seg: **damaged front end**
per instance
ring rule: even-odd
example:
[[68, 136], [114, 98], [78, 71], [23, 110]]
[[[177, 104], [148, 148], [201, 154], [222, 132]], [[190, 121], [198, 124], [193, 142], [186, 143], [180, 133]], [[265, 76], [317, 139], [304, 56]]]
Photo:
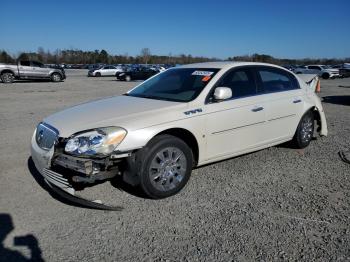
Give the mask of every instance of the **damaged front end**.
[[[72, 138], [61, 138], [58, 131], [53, 127], [45, 123], [40, 123], [35, 131], [32, 139], [31, 148], [32, 158], [36, 167], [49, 185], [62, 190], [71, 195], [76, 197], [76, 191], [84, 189], [87, 186], [98, 183], [100, 181], [111, 179], [118, 175], [122, 175], [123, 170], [127, 170], [127, 163], [133, 152], [119, 152], [113, 151], [107, 154], [93, 154], [92, 150], [83, 152], [80, 156], [74, 152], [66, 153], [67, 145]], [[94, 149], [102, 151], [96, 147], [89, 147]], [[104, 147], [103, 152], [108, 151]], [[82, 137], [79, 133], [77, 137]], [[94, 201], [85, 199], [88, 201]]]

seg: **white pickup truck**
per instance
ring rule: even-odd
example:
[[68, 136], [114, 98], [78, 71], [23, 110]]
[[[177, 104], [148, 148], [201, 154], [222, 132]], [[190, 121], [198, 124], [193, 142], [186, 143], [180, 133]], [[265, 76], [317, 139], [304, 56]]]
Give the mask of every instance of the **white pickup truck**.
[[308, 65], [306, 66], [300, 66], [294, 69], [294, 73], [299, 74], [316, 74], [324, 79], [335, 78], [340, 76], [339, 71], [339, 69], [331, 68], [325, 65]]
[[54, 82], [60, 82], [66, 78], [65, 72], [63, 68], [51, 68], [39, 62], [35, 61], [18, 61], [18, 63], [13, 65], [11, 64], [0, 64], [0, 77], [3, 83], [12, 83], [15, 79], [26, 80], [30, 80], [45, 79], [50, 80]]

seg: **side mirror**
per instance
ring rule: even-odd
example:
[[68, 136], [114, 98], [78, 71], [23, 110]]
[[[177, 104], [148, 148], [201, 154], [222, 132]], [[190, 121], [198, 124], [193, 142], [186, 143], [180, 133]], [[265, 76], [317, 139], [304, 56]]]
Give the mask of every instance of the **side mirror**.
[[232, 92], [231, 88], [225, 87], [217, 87], [214, 92], [214, 99], [217, 101], [221, 101], [229, 99], [232, 97]]

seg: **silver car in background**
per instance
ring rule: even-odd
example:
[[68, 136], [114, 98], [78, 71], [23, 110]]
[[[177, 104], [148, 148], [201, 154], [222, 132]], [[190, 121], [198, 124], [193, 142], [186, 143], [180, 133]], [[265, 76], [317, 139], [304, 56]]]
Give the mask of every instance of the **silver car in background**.
[[15, 79], [24, 80], [36, 80], [43, 79], [50, 80], [54, 82], [59, 82], [65, 79], [66, 77], [64, 69], [59, 67], [55, 68], [49, 67], [39, 62], [35, 61], [18, 61], [18, 64], [0, 64], [0, 77], [3, 83], [12, 83]]

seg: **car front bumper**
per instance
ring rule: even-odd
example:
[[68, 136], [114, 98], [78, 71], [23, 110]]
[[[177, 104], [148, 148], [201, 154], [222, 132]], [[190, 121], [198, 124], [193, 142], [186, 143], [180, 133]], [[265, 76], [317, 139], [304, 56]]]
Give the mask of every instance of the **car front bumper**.
[[73, 187], [70, 183], [69, 180], [62, 175], [50, 169], [51, 167], [51, 162], [54, 152], [54, 148], [48, 151], [41, 149], [37, 144], [35, 138], [35, 132], [31, 142], [31, 156], [37, 170], [43, 177], [48, 184], [51, 184], [59, 188], [72, 195], [74, 195], [75, 191]]

